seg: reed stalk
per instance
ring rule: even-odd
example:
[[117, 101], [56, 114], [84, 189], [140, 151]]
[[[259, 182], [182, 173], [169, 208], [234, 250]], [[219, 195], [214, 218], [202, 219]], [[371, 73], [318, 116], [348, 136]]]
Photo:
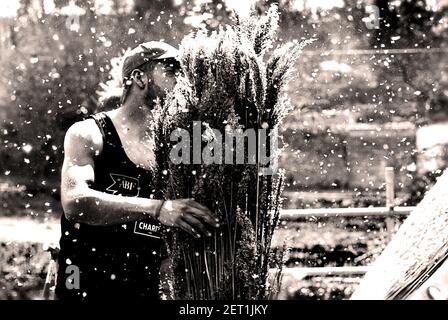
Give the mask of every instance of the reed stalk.
[[[303, 44], [285, 44], [270, 52], [271, 47], [275, 40], [275, 31], [278, 26], [278, 11], [274, 4], [264, 16], [260, 17], [253, 13], [247, 18], [237, 17], [234, 23], [216, 32], [198, 31], [187, 36], [180, 45], [182, 72], [173, 93], [169, 95], [157, 113], [160, 120], [155, 128], [158, 187], [163, 190], [165, 198], [192, 198], [210, 208], [226, 223], [209, 238], [195, 239], [180, 231], [175, 231], [170, 245], [172, 254], [175, 298], [190, 299], [263, 299], [273, 295], [268, 291], [276, 286], [266, 286], [269, 266], [281, 266], [282, 258], [271, 254], [270, 246], [273, 233], [277, 224], [282, 190], [282, 172], [276, 172], [274, 176], [261, 176], [259, 129], [266, 123], [273, 133], [291, 108], [283, 92]], [[217, 129], [223, 136], [226, 129], [256, 129], [256, 165], [249, 164], [247, 154], [245, 164], [174, 164], [168, 157], [173, 144], [168, 142], [172, 131], [181, 128], [187, 130], [192, 137], [193, 121], [202, 121], [201, 134], [210, 136], [210, 128]], [[269, 155], [278, 157], [274, 150], [268, 149]], [[202, 144], [212, 141], [217, 141], [214, 135]], [[271, 59], [265, 61], [268, 52]], [[225, 146], [221, 140], [223, 151]]]

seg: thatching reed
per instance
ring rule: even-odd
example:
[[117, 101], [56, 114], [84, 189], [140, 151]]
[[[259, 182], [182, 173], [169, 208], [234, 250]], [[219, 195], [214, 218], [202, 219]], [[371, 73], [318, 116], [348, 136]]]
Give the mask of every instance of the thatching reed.
[[[277, 8], [273, 5], [265, 16], [260, 17], [253, 14], [244, 19], [237, 17], [234, 24], [215, 32], [200, 31], [189, 35], [183, 40], [180, 50], [183, 74], [179, 77], [174, 92], [155, 111], [155, 117], [160, 120], [155, 127], [158, 188], [164, 191], [166, 198], [192, 198], [208, 207], [219, 216], [224, 225], [209, 238], [195, 239], [181, 231], [173, 231], [170, 248], [173, 266], [174, 297], [184, 299], [264, 299], [273, 294], [275, 285], [267, 285], [269, 267], [281, 267], [283, 257], [271, 253], [271, 239], [277, 224], [281, 205], [282, 175], [277, 171], [273, 176], [259, 173], [274, 163], [279, 153], [270, 143], [277, 138], [277, 129], [283, 118], [291, 108], [284, 91], [303, 44], [290, 44], [281, 46], [269, 53], [270, 58], [265, 62], [265, 53], [271, 50], [279, 18]], [[242, 130], [253, 129], [257, 132], [255, 144], [244, 142], [244, 150], [257, 147], [254, 157], [244, 151], [244, 163], [227, 163], [217, 160], [225, 158], [221, 152], [230, 146], [222, 138], [226, 132]], [[178, 141], [172, 142], [169, 137], [179, 128], [194, 138], [194, 132], [198, 132], [202, 138], [199, 143], [210, 161], [194, 162], [194, 141], [190, 141], [192, 147], [181, 151], [182, 157], [190, 159], [192, 163], [178, 163], [172, 159], [172, 153]], [[271, 163], [261, 162], [261, 149], [266, 150], [266, 156], [271, 158]], [[266, 139], [259, 135], [260, 129], [267, 129]], [[231, 148], [233, 160], [237, 158], [237, 148]]]

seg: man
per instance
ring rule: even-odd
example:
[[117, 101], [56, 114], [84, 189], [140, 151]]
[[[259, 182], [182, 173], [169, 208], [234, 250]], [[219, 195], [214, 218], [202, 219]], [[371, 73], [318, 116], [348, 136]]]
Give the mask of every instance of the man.
[[65, 156], [62, 170], [61, 199], [64, 212], [61, 219], [61, 232], [58, 279], [55, 292], [59, 299], [74, 299], [85, 300], [114, 298], [127, 299], [141, 298], [158, 299], [159, 273], [162, 257], [161, 225], [178, 227], [196, 237], [203, 235], [210, 236], [210, 228], [219, 227], [219, 221], [207, 208], [190, 199], [165, 201], [156, 199], [157, 193], [154, 189], [151, 169], [154, 165], [153, 140], [148, 129], [153, 120], [151, 110], [157, 101], [163, 100], [167, 92], [173, 89], [179, 65], [176, 60], [177, 50], [167, 44], [159, 42], [147, 42], [132, 50], [124, 59], [123, 68], [124, 89], [121, 108], [97, 114], [86, 120], [76, 123], [67, 131], [64, 143]]

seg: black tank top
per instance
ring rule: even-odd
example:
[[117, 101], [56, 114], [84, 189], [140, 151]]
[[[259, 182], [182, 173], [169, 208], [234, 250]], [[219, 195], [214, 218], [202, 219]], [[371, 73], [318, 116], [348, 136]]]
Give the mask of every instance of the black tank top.
[[[151, 218], [142, 221], [130, 222], [125, 224], [110, 226], [94, 226], [68, 221], [63, 213], [61, 220], [61, 231], [58, 280], [56, 288], [57, 298], [93, 299], [116, 298], [157, 298], [159, 289], [159, 271], [164, 252], [164, 243], [161, 237], [162, 227], [159, 222]], [[153, 198], [158, 196], [153, 186], [153, 177], [151, 172], [135, 165], [126, 155], [118, 134], [110, 118], [104, 112], [92, 116], [103, 135], [103, 150], [94, 160], [95, 179], [92, 188], [99, 191], [111, 194], [133, 197]], [[79, 289], [66, 285], [66, 278], [74, 275], [74, 269], [70, 265], [79, 268], [80, 274]]]

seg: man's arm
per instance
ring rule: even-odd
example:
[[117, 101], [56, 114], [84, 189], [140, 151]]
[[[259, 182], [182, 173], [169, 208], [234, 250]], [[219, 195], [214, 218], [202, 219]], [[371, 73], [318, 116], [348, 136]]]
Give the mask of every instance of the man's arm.
[[94, 157], [102, 152], [103, 142], [101, 133], [93, 120], [89, 119], [75, 124], [67, 131], [64, 143], [64, 160], [61, 177], [61, 201], [67, 219], [90, 225], [114, 225], [143, 219], [149, 217], [158, 218], [163, 224], [180, 228], [198, 238], [200, 232], [207, 235], [210, 233], [205, 225], [217, 227], [218, 219], [206, 208], [190, 199], [182, 199], [163, 202], [162, 200], [114, 195], [95, 190], [91, 188], [95, 178], [94, 171]]

